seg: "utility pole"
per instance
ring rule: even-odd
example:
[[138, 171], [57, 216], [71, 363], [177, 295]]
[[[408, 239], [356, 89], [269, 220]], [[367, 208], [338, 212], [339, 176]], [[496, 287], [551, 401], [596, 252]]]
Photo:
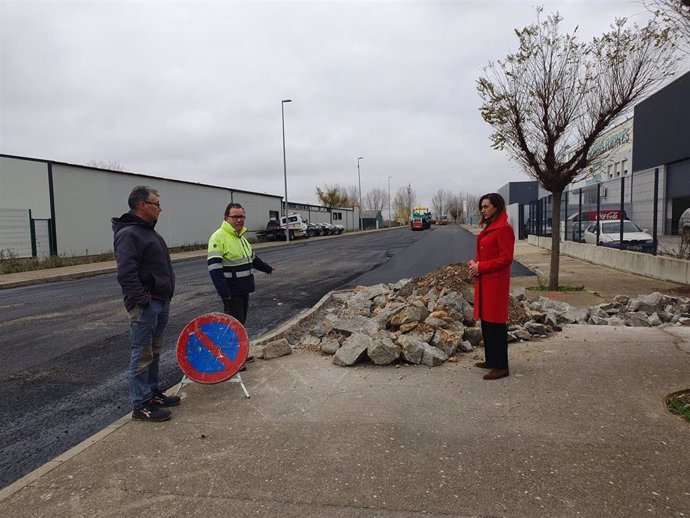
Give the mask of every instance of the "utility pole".
[[390, 185], [390, 181], [392, 177], [393, 176], [388, 176], [388, 224], [388, 228], [390, 228], [391, 224], [391, 204]]
[[284, 110], [284, 104], [287, 103], [292, 102], [291, 99], [285, 99], [281, 101], [281, 110], [282, 132], [283, 153], [284, 173], [284, 188], [285, 204], [284, 211], [285, 223], [286, 241], [290, 241], [289, 221], [288, 204], [287, 176], [286, 165], [285, 137]]
[[358, 157], [357, 160], [358, 179], [359, 187], [359, 230], [361, 231], [363, 230], [362, 225], [362, 202], [361, 187], [360, 164], [360, 160], [364, 159], [364, 157]]
[[408, 183], [407, 191], [408, 191], [409, 214], [409, 216], [410, 220], [412, 217], [413, 212], [413, 208], [411, 194], [411, 184]]

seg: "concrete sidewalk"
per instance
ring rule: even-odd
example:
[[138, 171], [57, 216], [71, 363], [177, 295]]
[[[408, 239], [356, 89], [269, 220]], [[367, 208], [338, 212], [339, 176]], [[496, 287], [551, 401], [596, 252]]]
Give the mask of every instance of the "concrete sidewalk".
[[273, 516], [277, 517], [550, 516], [690, 516], [690, 487], [688, 483], [690, 424], [667, 412], [662, 401], [667, 394], [688, 386], [690, 367], [690, 330], [601, 328], [571, 327], [552, 339], [511, 346], [511, 377], [494, 382], [481, 380], [482, 372], [471, 364], [480, 354], [464, 355], [458, 364], [447, 363], [440, 367], [338, 367], [316, 353], [300, 352], [278, 360], [257, 362], [243, 375], [252, 397], [245, 399], [237, 383], [184, 387], [182, 405], [174, 410], [174, 420], [160, 424], [133, 422], [126, 418], [0, 493], [0, 515], [16, 517], [171, 516]]
[[[132, 422], [128, 416], [0, 492], [0, 515], [16, 517], [171, 516], [379, 517], [450, 516], [593, 516], [690, 516], [690, 424], [667, 412], [663, 401], [667, 394], [690, 387], [690, 329], [571, 326], [546, 340], [510, 345], [511, 377], [489, 382], [481, 379], [483, 371], [472, 366], [482, 352], [461, 355], [460, 361], [433, 368], [418, 366], [341, 368], [314, 352], [300, 351], [281, 359], [254, 362], [242, 376], [252, 397], [246, 400], [238, 384], [190, 385], [182, 389], [183, 402], [169, 422], [159, 424]], [[572, 259], [561, 258], [561, 282], [586, 284], [583, 292], [550, 294], [573, 303], [604, 300], [611, 293], [634, 294], [681, 289], [675, 285], [611, 270]], [[546, 275], [549, 253], [518, 242], [515, 258]]]

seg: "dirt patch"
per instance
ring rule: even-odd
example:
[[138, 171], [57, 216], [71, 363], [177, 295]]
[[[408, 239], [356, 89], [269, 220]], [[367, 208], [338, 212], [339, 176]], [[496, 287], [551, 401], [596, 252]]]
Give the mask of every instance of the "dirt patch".
[[685, 297], [690, 297], [690, 285], [682, 285], [671, 289], [667, 291], [671, 295]]
[[690, 422], [690, 389], [674, 392], [666, 397], [666, 404], [668, 409], [673, 413], [680, 416], [687, 421]]
[[435, 270], [419, 278], [415, 278], [415, 284], [418, 289], [424, 290], [428, 290], [433, 287], [440, 289], [444, 288], [461, 293], [465, 293], [468, 288], [473, 289], [474, 283], [474, 278], [469, 272], [468, 266], [464, 263], [455, 263]]
[[[455, 291], [464, 295], [469, 302], [474, 302], [472, 297], [474, 290], [474, 278], [470, 273], [467, 264], [463, 263], [455, 263], [435, 270], [419, 278], [415, 278], [415, 284], [418, 290], [428, 290], [435, 286], [438, 289], [447, 288], [448, 290]], [[528, 321], [529, 318], [523, 306], [518, 300], [511, 296], [509, 304], [509, 325], [517, 324], [521, 325]]]

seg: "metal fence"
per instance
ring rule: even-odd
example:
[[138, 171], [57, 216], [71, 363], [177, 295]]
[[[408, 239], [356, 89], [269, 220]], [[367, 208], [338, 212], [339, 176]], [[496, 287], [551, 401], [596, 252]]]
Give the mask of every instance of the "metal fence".
[[31, 257], [43, 257], [54, 254], [55, 244], [51, 230], [50, 219], [33, 219], [30, 209], [0, 209], [0, 254], [4, 257], [20, 258]]
[[[563, 193], [561, 200], [561, 222], [559, 232], [562, 241], [577, 241], [623, 249], [646, 252], [656, 254], [660, 235], [678, 233], [678, 223], [672, 214], [670, 218], [663, 217], [666, 210], [665, 189], [665, 178], [657, 168], [596, 183]], [[549, 237], [552, 233], [552, 194], [524, 206], [521, 215], [524, 219], [521, 238], [531, 234]], [[674, 212], [678, 212], [682, 206], [678, 206]]]

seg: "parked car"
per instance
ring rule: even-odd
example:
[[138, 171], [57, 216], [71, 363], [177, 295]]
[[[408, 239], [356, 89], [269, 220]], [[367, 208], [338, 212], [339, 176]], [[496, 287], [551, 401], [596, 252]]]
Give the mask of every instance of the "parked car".
[[334, 233], [334, 229], [333, 225], [323, 222], [325, 223], [320, 223], [320, 224], [322, 228], [322, 235], [326, 236], [335, 234]]
[[[531, 218], [527, 219], [524, 225], [523, 231], [525, 236], [532, 234], [544, 236], [551, 236], [552, 230], [551, 223], [552, 225], [552, 218], [548, 217], [545, 221], [541, 221], [541, 232], [539, 235], [539, 221], [535, 221], [533, 222]], [[534, 224], [534, 229], [531, 228]]]
[[312, 223], [307, 223], [307, 234], [309, 237], [313, 237], [320, 236], [321, 234], [322, 229], [321, 229], [320, 225]]
[[[597, 210], [588, 210], [581, 213], [576, 213], [569, 216], [565, 225], [567, 229], [571, 230], [571, 239], [574, 241], [585, 242], [584, 237], [584, 230], [593, 222], [597, 220]], [[622, 219], [627, 220], [627, 216], [625, 212], [618, 209], [603, 209], [599, 211], [599, 220], [618, 220]], [[563, 227], [565, 223], [561, 222], [561, 238], [564, 238]]]
[[335, 224], [337, 225], [332, 225], [334, 226], [336, 235], [340, 235], [341, 234], [345, 231], [345, 227], [341, 225]]
[[[597, 244], [597, 226], [600, 225], [599, 238], [599, 245], [636, 251], [654, 251], [654, 240], [652, 236], [644, 230], [640, 229], [636, 224], [629, 220], [607, 220], [591, 223], [584, 232], [584, 239], [586, 243]], [[623, 225], [623, 240], [622, 245], [620, 239], [620, 229], [621, 221]]]

